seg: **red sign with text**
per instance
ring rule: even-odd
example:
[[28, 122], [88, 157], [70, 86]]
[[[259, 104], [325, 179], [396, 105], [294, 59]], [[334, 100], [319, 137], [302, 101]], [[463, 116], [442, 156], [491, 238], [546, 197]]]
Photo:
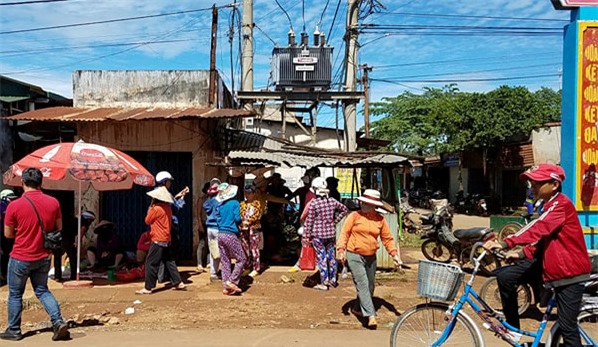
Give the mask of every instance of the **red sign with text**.
[[577, 118], [578, 122], [578, 152], [576, 157], [579, 175], [577, 183], [577, 208], [584, 210], [598, 211], [598, 176], [596, 172], [596, 165], [598, 165], [598, 141], [597, 137], [598, 125], [598, 28], [582, 24], [580, 28], [580, 46], [578, 66], [578, 73], [580, 86], [578, 100], [579, 105]]

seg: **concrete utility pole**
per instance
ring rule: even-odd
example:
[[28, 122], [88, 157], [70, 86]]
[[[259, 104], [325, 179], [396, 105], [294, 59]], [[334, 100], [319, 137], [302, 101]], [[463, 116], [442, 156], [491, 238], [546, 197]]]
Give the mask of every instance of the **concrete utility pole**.
[[369, 71], [372, 71], [372, 67], [367, 67], [369, 65], [365, 64], [361, 66], [363, 69], [363, 77], [364, 95], [365, 99], [364, 100], [364, 113], [365, 133], [365, 137], [368, 138], [370, 137], [369, 110], [369, 74], [368, 76]]
[[210, 70], [209, 93], [208, 100], [210, 106], [214, 105], [215, 101], [216, 87], [216, 57], [217, 37], [218, 15], [218, 11], [215, 5], [213, 5], [212, 10], [212, 18], [211, 39], [210, 62]]
[[[357, 30], [359, 6], [359, 0], [348, 0], [347, 24], [345, 37], [346, 45], [346, 70], [345, 87], [346, 91], [352, 92], [356, 90], [357, 55], [357, 49], [358, 30]], [[346, 151], [351, 152], [356, 151], [356, 102], [352, 100], [343, 101], [344, 107], [345, 135]]]
[[241, 91], [253, 91], [253, 0], [243, 0], [242, 34], [242, 74]]

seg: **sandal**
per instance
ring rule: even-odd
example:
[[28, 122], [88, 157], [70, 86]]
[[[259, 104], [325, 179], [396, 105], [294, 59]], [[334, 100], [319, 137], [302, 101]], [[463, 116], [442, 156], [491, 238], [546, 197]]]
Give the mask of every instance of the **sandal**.
[[186, 290], [186, 285], [182, 282], [179, 283], [179, 284], [173, 287], [176, 290]]
[[242, 291], [237, 285], [229, 281], [228, 280], [225, 284], [226, 289], [227, 289], [233, 292], [234, 293], [241, 293]]
[[135, 290], [135, 294], [141, 295], [152, 294], [152, 291], [150, 290], [148, 290], [144, 288], [136, 291]]

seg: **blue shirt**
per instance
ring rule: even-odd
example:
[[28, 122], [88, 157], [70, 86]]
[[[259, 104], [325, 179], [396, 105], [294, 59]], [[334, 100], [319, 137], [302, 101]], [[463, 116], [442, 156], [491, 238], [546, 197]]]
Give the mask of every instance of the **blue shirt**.
[[241, 223], [240, 207], [240, 203], [235, 199], [231, 199], [221, 203], [217, 209], [218, 227], [219, 233], [225, 233], [238, 234], [239, 232], [237, 225]]
[[206, 227], [213, 228], [218, 228], [217, 212], [217, 208], [219, 204], [219, 203], [215, 198], [214, 196], [206, 199], [203, 204], [203, 207], [206, 213]]

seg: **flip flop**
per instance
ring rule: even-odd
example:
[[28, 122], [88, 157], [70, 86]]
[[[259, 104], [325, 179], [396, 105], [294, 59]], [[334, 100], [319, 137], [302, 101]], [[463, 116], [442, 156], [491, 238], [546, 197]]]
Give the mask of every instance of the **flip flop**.
[[186, 291], [187, 289], [185, 284], [181, 282], [182, 283], [180, 283], [176, 286], [173, 287], [175, 290]]
[[136, 291], [135, 290], [135, 294], [141, 295], [152, 294], [152, 291], [150, 290], [148, 290], [144, 288]]

